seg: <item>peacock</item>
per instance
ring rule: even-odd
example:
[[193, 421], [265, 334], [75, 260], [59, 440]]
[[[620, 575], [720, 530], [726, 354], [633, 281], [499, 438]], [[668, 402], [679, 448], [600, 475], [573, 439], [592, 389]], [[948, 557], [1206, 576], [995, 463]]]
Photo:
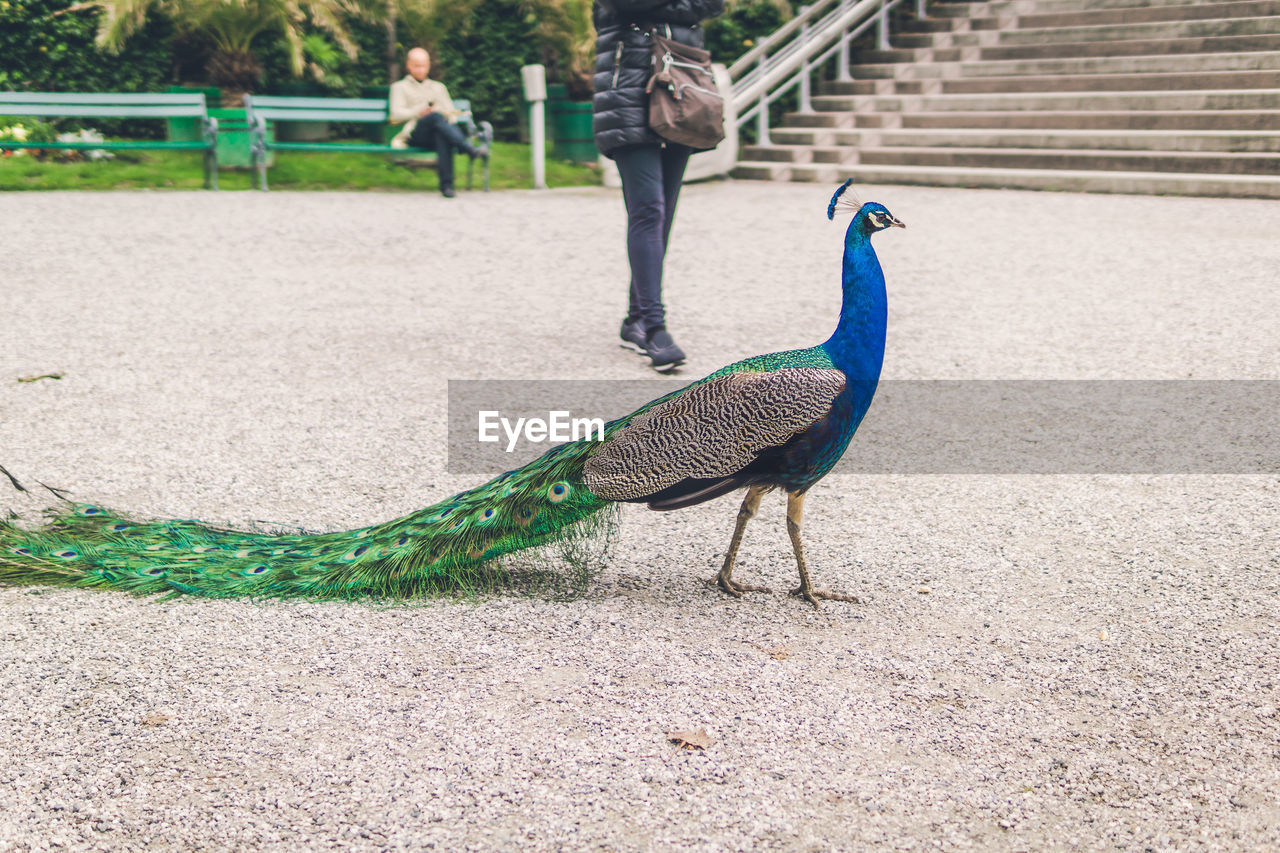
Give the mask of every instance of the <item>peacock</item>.
[[733, 579], [733, 567], [744, 531], [768, 490], [783, 489], [787, 495], [786, 525], [800, 577], [793, 593], [817, 607], [821, 599], [856, 601], [852, 596], [814, 588], [805, 559], [800, 530], [805, 494], [837, 463], [872, 402], [881, 370], [886, 339], [887, 307], [884, 275], [869, 238], [876, 232], [904, 225], [879, 203], [858, 204], [845, 181], [830, 199], [828, 219], [840, 209], [856, 211], [845, 235], [842, 270], [843, 302], [836, 331], [818, 346], [751, 357], [728, 366], [605, 425], [604, 435], [556, 446], [531, 463], [402, 518], [353, 531], [287, 535], [240, 531], [184, 520], [138, 521], [92, 504], [68, 502], [41, 527], [32, 530], [0, 521], [0, 582], [110, 588], [144, 594], [328, 598], [407, 597], [458, 590], [507, 554], [591, 534], [601, 511], [621, 503], [643, 503], [661, 512], [689, 507], [740, 489], [746, 489], [721, 570], [707, 582], [735, 597], [770, 590]]

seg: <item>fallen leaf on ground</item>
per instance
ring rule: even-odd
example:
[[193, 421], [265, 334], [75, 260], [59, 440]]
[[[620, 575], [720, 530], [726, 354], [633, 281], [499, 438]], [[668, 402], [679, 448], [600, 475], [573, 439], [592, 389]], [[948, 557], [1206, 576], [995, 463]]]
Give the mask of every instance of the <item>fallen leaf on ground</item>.
[[696, 730], [667, 732], [668, 740], [678, 743], [678, 749], [706, 749], [710, 743], [710, 739], [704, 728]]
[[163, 725], [171, 718], [167, 715], [157, 711], [147, 712], [143, 719], [144, 725], [153, 727]]
[[46, 379], [61, 380], [65, 374], [59, 373], [50, 373], [52, 374], [37, 375], [22, 377], [20, 377], [16, 380], [20, 383], [30, 383]]
[[779, 646], [765, 647], [752, 641], [745, 641], [749, 644], [766, 654], [774, 660], [783, 660], [789, 657], [791, 650], [789, 646]]

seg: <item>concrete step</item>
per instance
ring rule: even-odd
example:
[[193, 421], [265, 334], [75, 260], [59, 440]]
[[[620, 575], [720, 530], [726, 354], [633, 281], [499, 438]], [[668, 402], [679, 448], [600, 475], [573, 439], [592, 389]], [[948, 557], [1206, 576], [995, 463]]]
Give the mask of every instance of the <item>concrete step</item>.
[[856, 147], [861, 145], [865, 139], [871, 138], [882, 131], [842, 128], [782, 127], [770, 129], [770, 136], [773, 143], [778, 146], [816, 146], [820, 147], [843, 146]]
[[848, 110], [838, 112], [790, 113], [784, 116], [783, 126], [797, 128], [876, 128], [885, 126], [885, 116], [877, 114], [859, 114]]
[[771, 129], [771, 139], [777, 146], [851, 146], [915, 147], [1022, 148], [1180, 151], [1188, 152], [1208, 151], [1280, 153], [1280, 131], [1146, 130], [963, 128], [939, 130], [916, 128], [884, 129], [779, 127]]
[[992, 76], [952, 79], [828, 81], [818, 85], [820, 95], [846, 96], [871, 94], [879, 91], [895, 94], [974, 94], [1022, 92], [1033, 93], [1113, 91], [1172, 91], [1199, 90], [1280, 89], [1280, 69], [1260, 71], [1184, 72], [1149, 74], [1069, 74], [1038, 76]]
[[1150, 172], [1280, 176], [1280, 156], [1273, 154], [1218, 152], [1175, 152], [964, 148], [897, 148], [880, 147], [859, 149], [857, 162], [866, 165], [938, 166], [942, 167], [1011, 169]]
[[754, 145], [740, 147], [739, 156], [741, 161], [778, 163], [805, 163], [812, 162], [811, 146], [775, 145], [767, 146]]
[[[946, 94], [968, 94], [1008, 92], [1065, 92], [1136, 91], [1227, 90], [1266, 89], [1280, 90], [1280, 69], [1261, 71], [1189, 72], [1119, 75], [1099, 74], [967, 78], [954, 80], [946, 79], [941, 80], [941, 93]], [[921, 81], [901, 81], [907, 85], [917, 84]]]
[[1075, 3], [1055, 11], [1041, 10], [1033, 6], [1005, 7], [976, 5], [968, 16], [943, 15], [935, 17], [934, 9], [930, 8], [930, 20], [944, 21], [948, 23], [935, 29], [917, 28], [903, 28], [904, 32], [953, 32], [957, 26], [975, 31], [1060, 28], [1065, 27], [1093, 27], [1196, 20], [1258, 18], [1280, 15], [1280, 3], [1276, 0], [1225, 0], [1225, 2], [1203, 2], [1130, 6], [1102, 9], [1086, 9]]
[[910, 33], [915, 34], [919, 33], [950, 32], [960, 28], [967, 29], [968, 23], [963, 19], [952, 17], [935, 17], [931, 16], [923, 19], [913, 19], [904, 21], [895, 28], [896, 32]]
[[[866, 127], [939, 129], [950, 128], [993, 129], [1000, 128], [1023, 129], [1173, 130], [1258, 131], [1280, 131], [1280, 110], [1217, 110], [1203, 111], [1139, 112], [1123, 111], [1106, 111], [1018, 112], [1014, 111], [913, 113], [895, 117], [896, 122], [889, 122], [883, 116], [880, 124], [856, 123], [852, 120], [830, 122], [829, 127]], [[832, 116], [850, 115], [837, 113]]]
[[989, 17], [1012, 17], [1043, 14], [1072, 14], [1084, 12], [1100, 12], [1121, 9], [1183, 7], [1219, 5], [1236, 0], [989, 0], [985, 2], [951, 2], [947, 0], [928, 0], [928, 17], [979, 19]]
[[771, 133], [772, 145], [747, 147], [735, 176], [770, 180], [832, 181], [851, 176], [867, 182], [1280, 198], [1280, 0], [994, 0], [980, 4], [931, 1], [929, 19], [894, 33], [892, 50], [855, 50], [854, 81], [820, 83], [810, 114], [790, 114]]
[[[1009, 15], [1048, 14], [1066, 12], [1162, 7], [1181, 7], [1199, 5], [1216, 5], [1219, 0], [997, 0], [997, 2], [972, 4], [971, 14], [981, 14], [982, 7], [990, 7], [993, 14]], [[935, 7], [942, 9], [957, 5], [947, 2], [937, 3], [931, 0], [928, 12], [932, 15]]]
[[1165, 56], [1077, 57], [1050, 59], [981, 61], [951, 63], [853, 65], [850, 69], [852, 76], [859, 79], [952, 79], [961, 78], [1104, 74], [1140, 74], [1280, 70], [1280, 52], [1272, 51], [1217, 53]]
[[[1046, 28], [1080, 26], [1096, 26], [1195, 20], [1261, 17], [1280, 15], [1280, 0], [1233, 0], [1233, 2], [1190, 3], [1154, 6], [1144, 5], [1135, 7], [1021, 14], [1014, 17], [1013, 26], [1017, 28]], [[981, 20], [1004, 20], [1000, 18], [976, 19], [970, 18], [970, 26], [974, 29], [988, 28], [977, 23]]]
[[1013, 4], [1008, 2], [1000, 3], [964, 3], [938, 2], [929, 2], [927, 9], [928, 15], [933, 18], [956, 19], [972, 19], [992, 16], [998, 14], [1013, 14]]
[[1014, 93], [850, 96], [820, 95], [812, 97], [813, 109], [819, 112], [837, 112], [841, 111], [896, 113], [961, 111], [966, 112], [1011, 111], [1088, 111], [1261, 110], [1280, 106], [1280, 89], [1147, 92], [1106, 92]]
[[1050, 190], [1057, 191], [1231, 197], [1280, 198], [1280, 177], [1266, 176], [1216, 175], [1060, 170], [1010, 169], [980, 169], [878, 165], [784, 165], [765, 163], [743, 162], [731, 174], [740, 179], [836, 182], [849, 178], [864, 183], [906, 184], [959, 187]]
[[793, 145], [747, 146], [739, 150], [743, 161], [756, 162], [799, 164], [817, 163], [822, 164], [837, 164], [857, 161], [860, 151], [852, 146], [841, 144], [830, 144], [826, 145]]
[[784, 130], [780, 128], [772, 132], [773, 141], [793, 145], [861, 145], [868, 136], [874, 136], [877, 145], [885, 147], [939, 147], [1151, 151], [1206, 152], [1244, 152], [1280, 154], [1280, 131], [1243, 133], [1235, 131], [1153, 131], [952, 129], [943, 131], [912, 129], [869, 131], [850, 130]]
[[1002, 46], [1044, 45], [1129, 41], [1165, 40], [1273, 34], [1280, 34], [1280, 14], [1267, 17], [1155, 22], [1149, 23], [1038, 28], [1000, 29], [997, 43]]
[[[984, 60], [1033, 59], [1103, 56], [1175, 55], [1244, 51], [1268, 51], [1280, 49], [1280, 33], [1262, 33], [1256, 34], [1124, 40], [1050, 43], [1036, 42], [1025, 44], [1001, 44], [977, 49], [978, 57], [962, 56], [963, 59], [979, 58]], [[881, 59], [872, 51], [868, 62], [905, 61], [900, 59]], [[923, 55], [912, 55], [913, 60], [926, 59]], [[945, 61], [950, 58], [937, 57]]]

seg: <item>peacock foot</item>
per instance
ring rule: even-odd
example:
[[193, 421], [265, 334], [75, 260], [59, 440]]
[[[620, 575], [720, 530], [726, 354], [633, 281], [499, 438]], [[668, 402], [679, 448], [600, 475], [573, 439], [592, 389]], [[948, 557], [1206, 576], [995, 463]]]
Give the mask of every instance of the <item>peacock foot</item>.
[[722, 572], [716, 576], [705, 581], [708, 586], [717, 586], [723, 591], [737, 598], [742, 598], [745, 592], [756, 592], [771, 593], [771, 589], [767, 587], [740, 583]]
[[809, 587], [801, 586], [790, 591], [790, 595], [802, 598], [808, 601], [818, 610], [820, 600], [829, 600], [853, 603], [862, 603], [858, 597], [828, 590], [820, 590]]

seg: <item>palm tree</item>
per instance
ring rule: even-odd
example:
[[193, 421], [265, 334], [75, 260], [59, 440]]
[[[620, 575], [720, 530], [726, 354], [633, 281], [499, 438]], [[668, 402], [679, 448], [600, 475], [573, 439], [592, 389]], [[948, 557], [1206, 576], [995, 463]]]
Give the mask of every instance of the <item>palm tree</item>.
[[306, 66], [305, 40], [307, 23], [329, 34], [348, 56], [355, 57], [357, 48], [346, 25], [346, 17], [361, 14], [361, 9], [351, 0], [98, 0], [104, 11], [98, 34], [98, 43], [110, 51], [117, 51], [153, 12], [170, 18], [180, 32], [206, 37], [214, 47], [206, 69], [210, 81], [222, 88], [224, 105], [238, 105], [244, 92], [252, 91], [261, 77], [261, 66], [251, 47], [255, 36], [272, 30], [285, 40], [294, 74], [301, 76]]
[[537, 19], [536, 32], [567, 90], [571, 99], [585, 99], [591, 96], [593, 89], [592, 77], [595, 63], [595, 43], [596, 35], [592, 19], [592, 0], [524, 0], [523, 6]]
[[468, 29], [471, 17], [481, 0], [358, 0], [371, 5], [363, 6], [371, 19], [381, 19], [385, 25], [387, 36], [388, 81], [393, 83], [402, 73], [397, 29], [402, 27], [412, 45], [426, 48], [433, 54], [433, 66], [436, 59], [436, 47], [447, 33]]

